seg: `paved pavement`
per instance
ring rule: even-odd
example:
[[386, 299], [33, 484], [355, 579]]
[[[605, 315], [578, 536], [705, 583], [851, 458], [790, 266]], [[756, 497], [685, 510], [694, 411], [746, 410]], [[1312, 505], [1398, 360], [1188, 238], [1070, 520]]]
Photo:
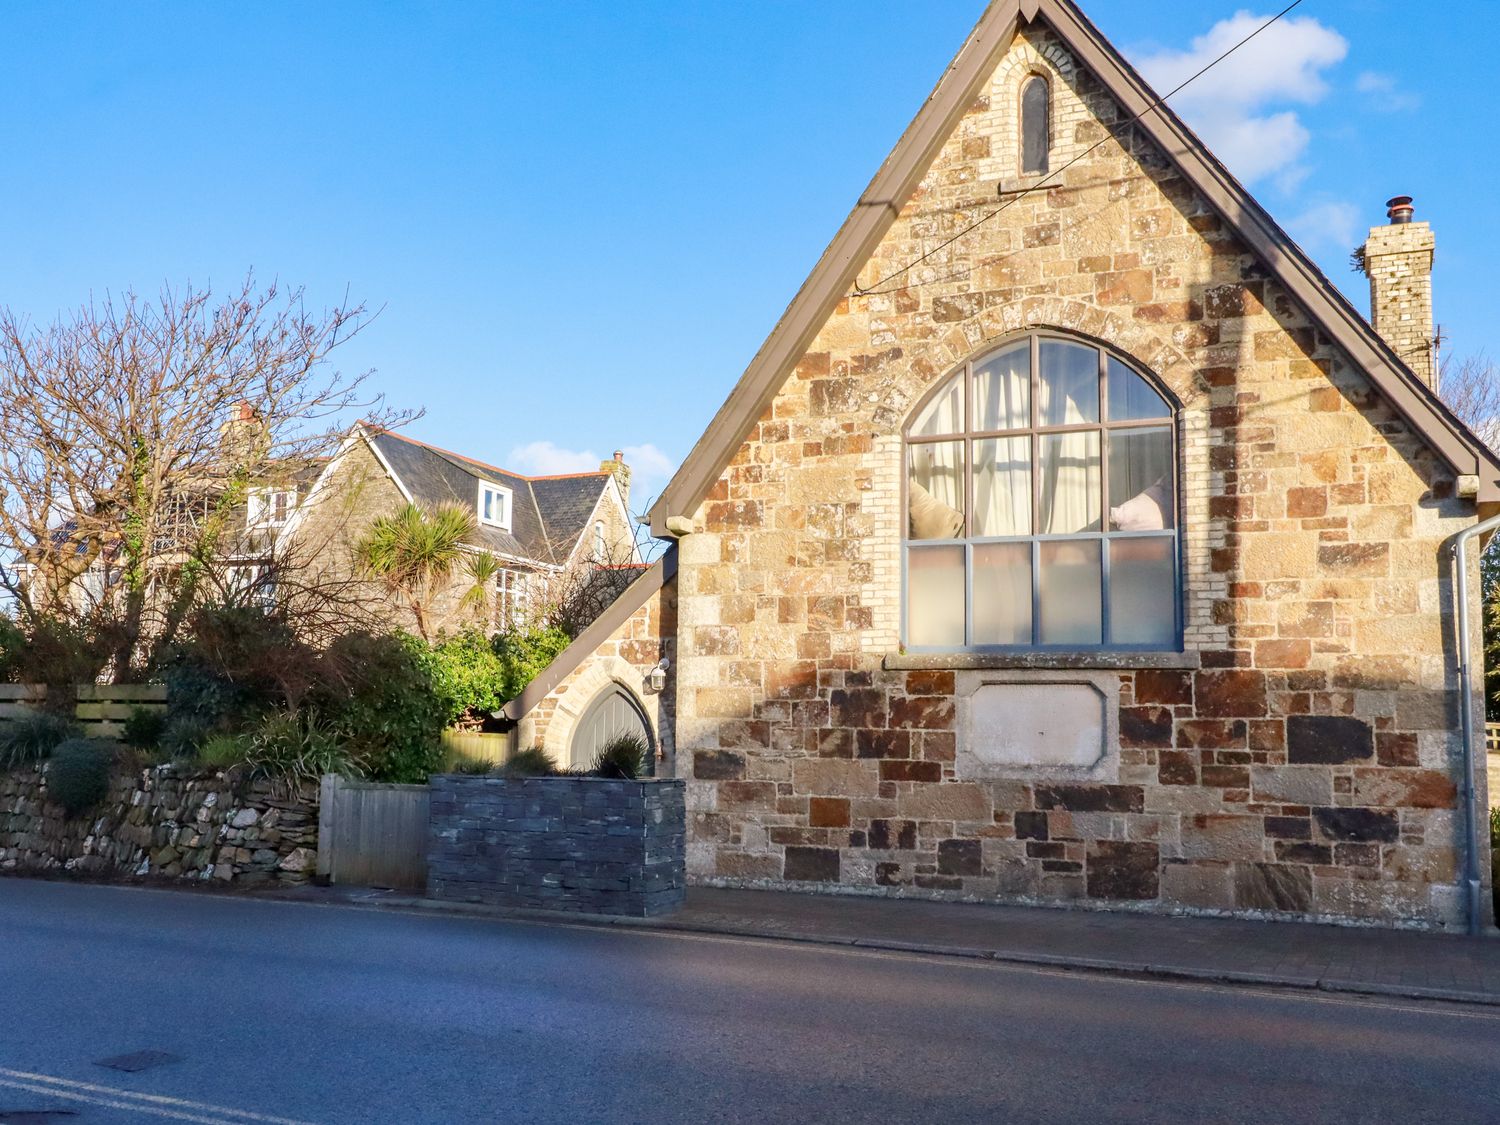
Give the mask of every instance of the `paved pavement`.
[[[1057, 909], [1009, 907], [789, 893], [692, 888], [686, 909], [674, 916], [650, 920], [588, 918], [590, 924], [716, 933], [955, 955], [1019, 963], [1121, 973], [1500, 1005], [1500, 939], [1381, 929]], [[453, 905], [433, 903], [416, 896], [362, 888], [305, 888], [293, 893], [308, 901], [423, 910], [454, 911]], [[540, 915], [475, 908], [469, 912], [515, 917]]]
[[[1500, 1101], [1500, 1012], [1490, 1008], [1069, 973], [984, 960], [622, 928], [586, 928], [402, 911], [365, 911], [241, 897], [0, 879], [0, 1122], [142, 1125], [171, 1119], [213, 1123], [474, 1122], [1041, 1122], [1494, 1122]], [[149, 1051], [173, 1057], [135, 1073], [102, 1067], [98, 1060]]]

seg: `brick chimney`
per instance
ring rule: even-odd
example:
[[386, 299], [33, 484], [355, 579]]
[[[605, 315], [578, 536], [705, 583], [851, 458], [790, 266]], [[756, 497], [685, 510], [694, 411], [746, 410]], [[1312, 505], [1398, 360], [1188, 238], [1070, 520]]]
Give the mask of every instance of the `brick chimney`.
[[1414, 210], [1411, 197], [1400, 196], [1388, 201], [1389, 224], [1373, 228], [1363, 249], [1362, 268], [1371, 281], [1371, 323], [1377, 332], [1426, 385], [1437, 391], [1438, 376], [1435, 360], [1433, 303], [1431, 277], [1435, 252], [1435, 238], [1429, 224], [1413, 222]]
[[601, 462], [599, 472], [612, 474], [618, 483], [628, 511], [629, 507], [629, 494], [632, 469], [624, 461], [623, 451], [615, 450], [612, 459]]

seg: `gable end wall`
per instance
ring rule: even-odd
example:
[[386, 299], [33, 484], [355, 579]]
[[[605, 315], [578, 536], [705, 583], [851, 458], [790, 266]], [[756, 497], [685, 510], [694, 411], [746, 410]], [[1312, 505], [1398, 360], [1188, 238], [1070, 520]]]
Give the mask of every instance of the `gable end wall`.
[[[1059, 178], [917, 266], [908, 287], [842, 302], [699, 509], [680, 550], [676, 744], [679, 775], [689, 779], [690, 876], [711, 883], [1352, 919], [1433, 926], [1459, 925], [1456, 684], [1452, 676], [1452, 593], [1440, 564], [1444, 542], [1474, 520], [1450, 473], [1235, 238], [1052, 36], [1033, 30], [1017, 40], [860, 276], [870, 286], [996, 207], [997, 189], [1019, 184], [1014, 116], [1020, 80], [1047, 67], [1056, 97], [1054, 168], [1109, 138]], [[1187, 651], [1177, 661], [1121, 663], [1088, 671], [1110, 708], [1109, 779], [965, 777], [960, 767], [973, 673], [900, 655], [901, 428], [923, 394], [975, 352], [1033, 328], [1060, 329], [1109, 344], [1161, 379], [1184, 405], [1180, 417]], [[1005, 672], [1047, 699], [1049, 673]]]

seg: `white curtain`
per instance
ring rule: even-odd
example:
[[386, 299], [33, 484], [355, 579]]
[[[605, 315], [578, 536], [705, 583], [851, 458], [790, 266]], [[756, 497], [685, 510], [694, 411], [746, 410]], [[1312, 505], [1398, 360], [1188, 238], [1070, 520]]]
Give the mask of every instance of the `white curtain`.
[[963, 445], [957, 441], [912, 446], [909, 482], [909, 538], [920, 540], [963, 538], [964, 534], [963, 461]]
[[1031, 439], [1027, 437], [975, 441], [975, 537], [1027, 536], [1031, 534]]

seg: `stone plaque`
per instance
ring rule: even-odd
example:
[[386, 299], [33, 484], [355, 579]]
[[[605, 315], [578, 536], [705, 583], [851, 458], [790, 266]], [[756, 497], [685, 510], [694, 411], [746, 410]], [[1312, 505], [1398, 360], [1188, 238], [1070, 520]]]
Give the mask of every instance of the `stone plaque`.
[[970, 696], [965, 751], [969, 766], [981, 775], [1053, 770], [1089, 772], [1107, 756], [1109, 745], [1105, 695], [1090, 682], [1031, 682], [981, 683]]

